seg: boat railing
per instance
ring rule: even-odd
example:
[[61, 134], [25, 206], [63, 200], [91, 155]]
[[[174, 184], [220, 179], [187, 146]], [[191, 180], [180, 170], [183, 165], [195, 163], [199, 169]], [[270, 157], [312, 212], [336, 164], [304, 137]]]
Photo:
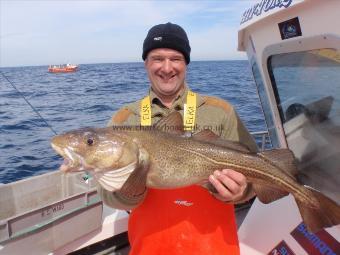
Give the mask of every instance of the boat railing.
[[252, 135], [256, 142], [260, 151], [265, 151], [263, 150], [270, 149], [272, 146], [270, 140], [268, 131], [266, 130], [262, 130], [264, 131], [258, 131], [250, 132], [251, 136]]

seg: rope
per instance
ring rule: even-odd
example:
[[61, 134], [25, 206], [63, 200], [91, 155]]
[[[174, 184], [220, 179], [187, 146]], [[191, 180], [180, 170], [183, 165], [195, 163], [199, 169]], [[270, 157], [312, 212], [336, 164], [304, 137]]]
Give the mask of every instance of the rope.
[[33, 106], [26, 98], [21, 91], [20, 92], [16, 86], [15, 86], [13, 82], [9, 80], [7, 76], [6, 77], [2, 71], [1, 72], [2, 75], [9, 83], [20, 95], [31, 108], [39, 117], [46, 125], [46, 126], [50, 128], [51, 131], [56, 135], [57, 135], [57, 133], [47, 122], [41, 115]]

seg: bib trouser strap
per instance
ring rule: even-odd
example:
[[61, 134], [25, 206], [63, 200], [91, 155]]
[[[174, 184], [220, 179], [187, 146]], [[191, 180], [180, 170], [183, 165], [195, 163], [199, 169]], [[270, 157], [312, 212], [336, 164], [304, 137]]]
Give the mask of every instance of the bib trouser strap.
[[[197, 99], [196, 93], [192, 92], [193, 91], [188, 91], [186, 100], [186, 104], [184, 104], [184, 116], [183, 120], [184, 130], [187, 131], [191, 131], [193, 130], [195, 125], [196, 111], [196, 97]], [[140, 115], [140, 120], [141, 126], [151, 126], [151, 107], [150, 96], [146, 96], [141, 102]]]

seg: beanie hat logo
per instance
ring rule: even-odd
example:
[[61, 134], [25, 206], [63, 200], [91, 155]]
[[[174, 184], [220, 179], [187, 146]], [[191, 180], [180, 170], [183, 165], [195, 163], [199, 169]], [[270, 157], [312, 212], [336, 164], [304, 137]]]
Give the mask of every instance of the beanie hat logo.
[[155, 36], [154, 41], [161, 41], [162, 39], [161, 35], [160, 37], [156, 37]]
[[143, 52], [142, 57], [145, 61], [149, 52], [154, 49], [161, 48], [167, 48], [175, 50], [181, 52], [185, 59], [187, 65], [190, 61], [190, 53], [191, 49], [189, 43], [187, 35], [183, 28], [178, 25], [169, 22], [165, 24], [160, 24], [153, 27], [149, 30], [143, 44]]

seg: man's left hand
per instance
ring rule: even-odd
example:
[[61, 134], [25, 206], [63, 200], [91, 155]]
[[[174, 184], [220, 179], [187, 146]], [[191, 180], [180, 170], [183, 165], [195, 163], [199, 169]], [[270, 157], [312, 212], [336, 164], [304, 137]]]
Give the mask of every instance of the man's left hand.
[[216, 170], [213, 174], [209, 176], [209, 180], [218, 192], [212, 194], [218, 199], [225, 202], [229, 202], [233, 203], [244, 199], [243, 197], [245, 194], [247, 187], [247, 182], [246, 177], [242, 174], [231, 169], [225, 169], [221, 170]]

